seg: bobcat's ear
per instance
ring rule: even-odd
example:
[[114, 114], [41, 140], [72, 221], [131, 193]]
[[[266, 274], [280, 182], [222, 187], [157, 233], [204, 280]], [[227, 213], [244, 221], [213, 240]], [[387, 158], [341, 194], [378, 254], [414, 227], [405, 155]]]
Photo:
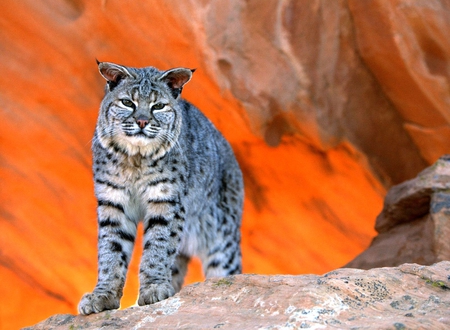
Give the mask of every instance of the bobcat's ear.
[[164, 82], [168, 85], [171, 90], [172, 94], [175, 99], [180, 95], [184, 85], [190, 80], [195, 69], [180, 68], [176, 68], [164, 72], [162, 76], [158, 79]]
[[123, 79], [128, 78], [132, 78], [133, 76], [127, 68], [121, 65], [116, 64], [108, 62], [100, 62], [97, 60], [98, 67], [101, 75], [107, 80], [110, 91]]

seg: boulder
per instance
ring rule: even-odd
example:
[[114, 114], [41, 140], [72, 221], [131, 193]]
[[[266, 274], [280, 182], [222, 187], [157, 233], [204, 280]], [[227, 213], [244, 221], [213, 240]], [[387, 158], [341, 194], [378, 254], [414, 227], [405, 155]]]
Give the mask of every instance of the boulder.
[[376, 220], [375, 228], [379, 234], [373, 240], [370, 247], [345, 266], [366, 269], [383, 266], [396, 266], [406, 262], [414, 262], [428, 265], [440, 261], [450, 259], [450, 157], [447, 155], [442, 157], [432, 166], [419, 173], [417, 177], [395, 186], [389, 190], [385, 199], [383, 209]]
[[444, 329], [450, 328], [450, 262], [442, 262], [429, 267], [412, 264], [404, 264], [396, 268], [379, 268], [366, 271], [353, 269], [338, 269], [322, 276], [312, 275], [293, 276], [289, 275], [264, 276], [260, 275], [240, 275], [224, 278], [210, 279], [202, 283], [197, 283], [184, 288], [175, 296], [155, 304], [142, 307], [132, 307], [124, 310], [108, 311], [87, 316], [57, 315], [25, 330], [90, 329], [266, 329], [297, 329], [301, 328], [322, 329], [334, 328], [343, 329]]

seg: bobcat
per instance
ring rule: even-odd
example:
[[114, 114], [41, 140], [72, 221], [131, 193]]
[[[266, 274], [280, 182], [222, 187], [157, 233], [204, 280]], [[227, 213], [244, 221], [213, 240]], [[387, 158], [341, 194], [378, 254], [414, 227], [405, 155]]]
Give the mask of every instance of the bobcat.
[[98, 281], [94, 291], [83, 296], [78, 307], [80, 313], [84, 315], [119, 308], [127, 271], [139, 221], [144, 221], [144, 244], [140, 270], [139, 305], [151, 304], [170, 297], [181, 289], [189, 260], [194, 254], [201, 259], [206, 277], [223, 276], [241, 273], [240, 229], [243, 201], [243, 181], [241, 171], [229, 144], [206, 117], [195, 107], [180, 97], [183, 87], [191, 78], [194, 70], [179, 67], [164, 72], [152, 67], [134, 68], [106, 62], [98, 62], [99, 71], [106, 80], [105, 95], [101, 105], [92, 145], [95, 192], [98, 203]]

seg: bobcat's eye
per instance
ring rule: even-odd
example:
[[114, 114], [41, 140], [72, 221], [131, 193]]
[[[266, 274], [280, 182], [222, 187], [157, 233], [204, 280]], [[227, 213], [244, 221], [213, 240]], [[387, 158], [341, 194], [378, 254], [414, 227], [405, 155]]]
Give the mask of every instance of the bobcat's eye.
[[163, 110], [161, 109], [165, 108], [166, 104], [160, 103], [158, 103], [152, 106], [152, 110]]
[[130, 108], [134, 109], [135, 107], [135, 105], [131, 100], [127, 99], [122, 99], [120, 100], [123, 105]]

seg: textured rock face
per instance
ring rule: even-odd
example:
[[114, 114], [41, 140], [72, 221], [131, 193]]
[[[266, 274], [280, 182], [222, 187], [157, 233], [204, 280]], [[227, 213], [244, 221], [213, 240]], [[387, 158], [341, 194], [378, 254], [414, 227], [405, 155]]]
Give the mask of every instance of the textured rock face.
[[[277, 0], [258, 1], [228, 0], [152, 1], [24, 0], [3, 2], [0, 14], [0, 254], [0, 295], [9, 299], [0, 309], [0, 327], [16, 328], [33, 323], [55, 313], [73, 313], [80, 296], [94, 287], [96, 275], [96, 239], [95, 200], [92, 192], [90, 143], [104, 84], [96, 69], [95, 58], [135, 66], [156, 66], [162, 69], [178, 66], [197, 68], [194, 78], [184, 90], [184, 97], [198, 106], [217, 126], [232, 144], [245, 174], [246, 196], [242, 243], [245, 273], [322, 273], [343, 265], [366, 248], [375, 234], [372, 223], [380, 210], [385, 189], [382, 184], [398, 183], [411, 178], [449, 149], [449, 39], [449, 2], [445, 0], [413, 1], [316, 0], [305, 2]], [[123, 306], [130, 306], [136, 298], [139, 249], [130, 268]], [[198, 264], [190, 270], [188, 283], [200, 279]]]
[[[245, 107], [253, 131], [264, 138], [269, 145], [275, 146], [279, 144], [283, 136], [297, 132], [305, 136], [320, 149], [327, 149], [338, 145], [343, 141], [349, 141], [365, 154], [373, 168], [388, 181], [398, 183], [415, 175], [424, 164], [421, 147], [412, 141], [410, 132], [404, 129], [405, 123], [411, 124], [409, 118], [404, 118], [388, 97], [376, 75], [367, 64], [365, 59], [382, 58], [381, 63], [390, 62], [391, 45], [380, 39], [379, 35], [395, 44], [397, 31], [388, 26], [380, 28], [379, 22], [371, 17], [374, 11], [384, 20], [403, 21], [408, 12], [412, 17], [415, 8], [425, 6], [409, 1], [379, 1], [327, 1], [317, 0], [308, 2], [268, 0], [263, 7], [257, 0], [244, 2], [217, 1], [205, 8], [205, 26], [207, 42], [213, 49], [209, 63], [217, 74], [220, 86], [230, 89], [233, 94]], [[421, 17], [425, 22], [431, 20], [445, 31], [450, 17], [438, 8]], [[448, 89], [445, 99], [438, 99], [445, 107], [438, 109], [426, 107], [428, 114], [449, 111]], [[435, 161], [446, 147], [442, 143], [438, 143], [440, 150], [424, 148], [423, 152], [433, 153], [427, 160]], [[409, 80], [400, 87], [404, 96], [416, 82], [404, 74], [397, 78]], [[450, 74], [444, 69], [436, 78], [445, 86]], [[444, 64], [449, 62], [450, 47], [446, 43], [438, 44], [448, 52], [443, 58]], [[398, 61], [410, 70], [416, 70], [414, 64], [403, 58], [404, 62]], [[439, 139], [443, 135], [429, 132], [429, 139]], [[407, 56], [419, 62], [424, 60], [414, 53]], [[422, 32], [424, 38], [433, 39], [433, 32]], [[391, 9], [403, 6], [411, 9], [407, 12]], [[442, 120], [438, 126], [442, 128], [448, 126], [447, 121]], [[422, 133], [423, 142], [433, 143]], [[404, 30], [412, 30], [411, 26], [406, 22]], [[416, 45], [414, 34], [409, 42]], [[403, 44], [400, 51], [410, 51]], [[436, 6], [445, 6], [436, 0]], [[425, 89], [433, 88], [423, 83]]]
[[415, 178], [395, 186], [389, 190], [385, 199], [383, 210], [377, 218], [375, 227], [379, 234], [374, 239], [370, 247], [345, 266], [366, 269], [383, 266], [396, 266], [406, 262], [414, 262], [428, 265], [436, 262], [450, 259], [450, 155], [442, 157], [432, 166], [423, 171]]
[[448, 152], [448, 143], [450, 136], [449, 118], [450, 120], [449, 91], [450, 69], [448, 64], [450, 57], [450, 4], [449, 0], [439, 1], [394, 0], [388, 1], [381, 0], [367, 1], [349, 0], [349, 7], [353, 15], [359, 51], [365, 62], [402, 118], [405, 129], [414, 142], [423, 158], [430, 164], [443, 154]]
[[133, 307], [125, 310], [105, 312], [100, 314], [87, 316], [56, 315], [41, 323], [28, 329], [129, 329], [297, 329], [301, 328], [322, 329], [332, 328], [345, 329], [445, 329], [450, 327], [450, 282], [448, 277], [450, 273], [450, 262], [442, 262], [427, 268], [416, 264], [405, 264], [397, 268], [383, 268], [367, 271], [347, 269], [339, 269], [324, 275], [284, 276], [241, 275], [220, 279], [213, 279], [186, 287], [177, 295], [159, 303], [143, 307]]

